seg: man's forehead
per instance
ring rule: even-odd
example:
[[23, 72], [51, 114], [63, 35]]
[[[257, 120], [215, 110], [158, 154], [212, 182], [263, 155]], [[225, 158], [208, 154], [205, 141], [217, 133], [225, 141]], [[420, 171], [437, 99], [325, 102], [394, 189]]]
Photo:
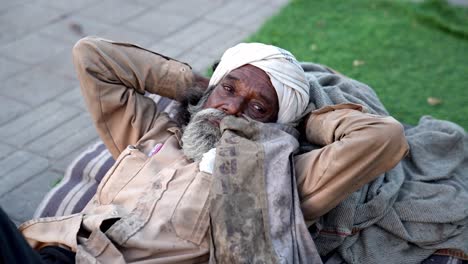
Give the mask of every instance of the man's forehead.
[[248, 64], [235, 69], [227, 74], [225, 78], [236, 81], [250, 81], [256, 83], [257, 85], [262, 84], [269, 86], [273, 88], [273, 86], [269, 77], [266, 73], [262, 70], [261, 69], [249, 64]]

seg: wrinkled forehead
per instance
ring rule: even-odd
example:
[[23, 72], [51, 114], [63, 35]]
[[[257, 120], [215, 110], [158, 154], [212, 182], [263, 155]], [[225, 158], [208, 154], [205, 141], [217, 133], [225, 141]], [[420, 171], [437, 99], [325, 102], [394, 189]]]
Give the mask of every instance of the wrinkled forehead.
[[256, 84], [269, 86], [273, 87], [269, 77], [266, 72], [259, 68], [249, 64], [247, 64], [235, 69], [226, 75], [227, 78], [229, 78], [237, 80], [253, 82]]
[[256, 90], [260, 94], [268, 99], [278, 99], [276, 91], [267, 73], [261, 69], [249, 64], [247, 64], [233, 70], [224, 77], [225, 80], [229, 80], [235, 82], [240, 82], [244, 85], [251, 88]]

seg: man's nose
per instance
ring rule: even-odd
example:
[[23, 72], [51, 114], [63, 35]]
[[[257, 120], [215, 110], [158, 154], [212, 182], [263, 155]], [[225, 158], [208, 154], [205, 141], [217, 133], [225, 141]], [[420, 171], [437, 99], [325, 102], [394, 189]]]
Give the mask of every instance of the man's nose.
[[239, 98], [232, 98], [221, 105], [220, 110], [221, 110], [227, 114], [229, 115], [240, 116], [241, 116], [242, 112], [243, 112], [242, 109], [243, 100], [242, 100]]

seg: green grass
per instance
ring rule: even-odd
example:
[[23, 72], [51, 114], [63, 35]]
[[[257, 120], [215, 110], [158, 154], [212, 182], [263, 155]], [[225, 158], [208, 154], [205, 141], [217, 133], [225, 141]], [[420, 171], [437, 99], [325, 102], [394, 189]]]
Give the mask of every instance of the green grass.
[[[436, 118], [453, 121], [468, 129], [468, 9], [450, 7], [443, 1], [427, 1], [419, 4], [401, 0], [328, 0], [324, 1], [314, 0], [294, 0], [277, 15], [272, 18], [256, 33], [247, 40], [273, 44], [289, 50], [301, 61], [311, 61], [327, 65], [346, 75], [372, 86], [390, 113], [400, 121], [411, 124], [416, 124], [422, 115], [430, 115]], [[428, 96], [441, 99], [441, 104], [431, 105], [427, 102]], [[353, 66], [355, 60], [363, 61], [363, 65]]]

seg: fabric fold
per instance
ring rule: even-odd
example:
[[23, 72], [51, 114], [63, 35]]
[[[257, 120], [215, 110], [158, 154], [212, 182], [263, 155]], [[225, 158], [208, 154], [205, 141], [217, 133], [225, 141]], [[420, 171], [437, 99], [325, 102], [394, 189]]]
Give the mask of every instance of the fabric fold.
[[[216, 152], [215, 168], [213, 174], [213, 182], [210, 194], [211, 239], [212, 245], [210, 252], [211, 263], [322, 263], [317, 252], [302, 215], [294, 174], [294, 169], [292, 157], [298, 147], [298, 143], [295, 137], [281, 129], [281, 125], [276, 124], [265, 124], [250, 120], [228, 116], [223, 119], [221, 123], [222, 136]], [[293, 133], [293, 129], [283, 127]]]

